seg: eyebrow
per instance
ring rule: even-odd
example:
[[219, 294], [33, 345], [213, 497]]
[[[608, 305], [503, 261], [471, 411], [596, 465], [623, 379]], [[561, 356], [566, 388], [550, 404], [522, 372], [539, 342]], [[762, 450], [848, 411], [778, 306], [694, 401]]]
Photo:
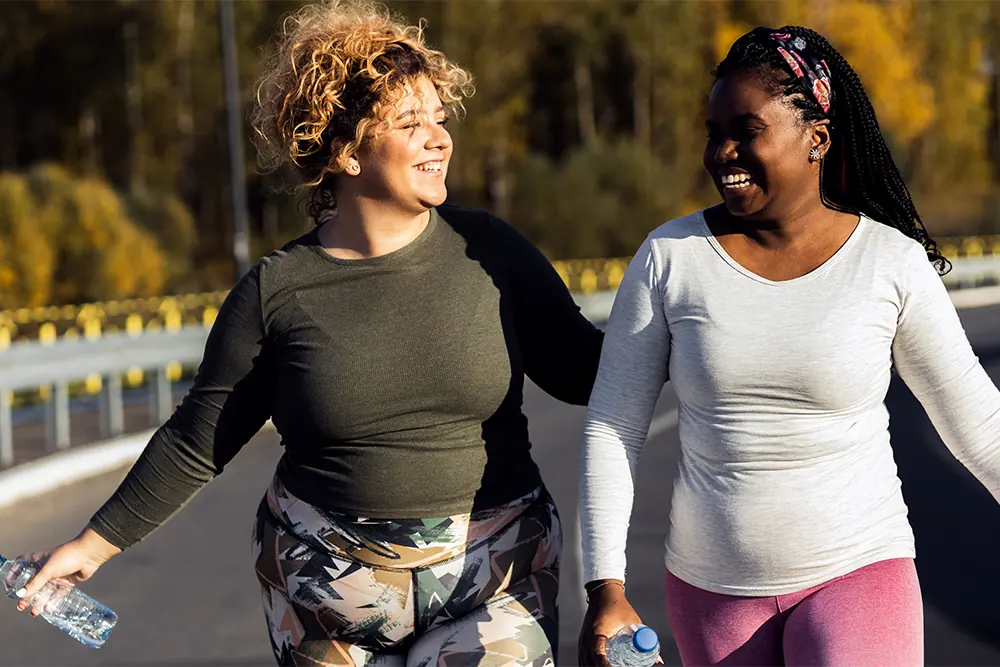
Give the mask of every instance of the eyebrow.
[[[402, 120], [406, 118], [411, 117], [416, 115], [416, 111], [411, 109], [400, 114], [395, 120]], [[446, 111], [445, 107], [442, 105], [435, 110], [435, 114], [441, 113]]]
[[[761, 122], [766, 122], [760, 116], [751, 112], [749, 112], [733, 118], [728, 121], [730, 123], [736, 123], [754, 120]], [[720, 123], [710, 120], [706, 120], [706, 126]]]

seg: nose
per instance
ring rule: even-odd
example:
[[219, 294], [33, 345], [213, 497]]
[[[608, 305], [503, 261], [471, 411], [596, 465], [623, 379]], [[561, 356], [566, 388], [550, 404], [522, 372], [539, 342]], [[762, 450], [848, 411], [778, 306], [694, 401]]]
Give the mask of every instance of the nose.
[[428, 138], [426, 148], [434, 150], [445, 150], [451, 147], [452, 141], [450, 134], [444, 126], [438, 123], [432, 123], [433, 129]]
[[737, 151], [736, 150], [737, 143], [731, 139], [724, 139], [719, 145], [715, 153], [714, 160], [718, 163], [724, 163], [735, 159]]

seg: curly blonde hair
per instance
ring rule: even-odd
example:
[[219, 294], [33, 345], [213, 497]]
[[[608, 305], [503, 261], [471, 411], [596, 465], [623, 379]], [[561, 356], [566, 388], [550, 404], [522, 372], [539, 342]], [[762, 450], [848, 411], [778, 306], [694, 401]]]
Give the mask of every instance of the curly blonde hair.
[[341, 159], [353, 155], [385, 126], [384, 112], [400, 97], [408, 84], [424, 75], [432, 82], [450, 116], [464, 114], [463, 99], [474, 93], [471, 74], [425, 43], [422, 22], [419, 26], [408, 25], [373, 0], [326, 0], [299, 10], [284, 21], [274, 53], [258, 85], [253, 122], [260, 165], [269, 172], [288, 162], [300, 173], [305, 187], [314, 190], [307, 212], [314, 218], [335, 207], [331, 179], [342, 170]]

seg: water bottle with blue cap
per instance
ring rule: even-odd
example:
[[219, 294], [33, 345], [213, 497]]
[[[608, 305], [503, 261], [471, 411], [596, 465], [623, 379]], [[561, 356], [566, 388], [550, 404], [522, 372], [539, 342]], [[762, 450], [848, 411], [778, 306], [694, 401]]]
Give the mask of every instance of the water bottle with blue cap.
[[625, 627], [608, 640], [606, 647], [606, 652], [608, 660], [613, 667], [649, 667], [655, 664], [659, 656], [660, 644], [656, 632], [650, 627], [643, 625], [633, 625]]

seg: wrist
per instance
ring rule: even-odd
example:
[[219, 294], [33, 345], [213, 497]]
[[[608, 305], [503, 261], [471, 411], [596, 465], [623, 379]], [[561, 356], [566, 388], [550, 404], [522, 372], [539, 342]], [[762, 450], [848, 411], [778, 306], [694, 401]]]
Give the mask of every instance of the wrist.
[[75, 540], [88, 551], [99, 558], [101, 562], [105, 562], [123, 550], [111, 543], [103, 537], [95, 530], [91, 526], [87, 526]]
[[604, 579], [602, 580], [595, 580], [585, 584], [586, 596], [588, 604], [611, 602], [625, 597], [624, 582], [617, 579]]

